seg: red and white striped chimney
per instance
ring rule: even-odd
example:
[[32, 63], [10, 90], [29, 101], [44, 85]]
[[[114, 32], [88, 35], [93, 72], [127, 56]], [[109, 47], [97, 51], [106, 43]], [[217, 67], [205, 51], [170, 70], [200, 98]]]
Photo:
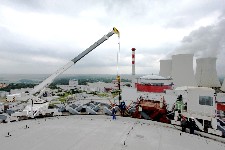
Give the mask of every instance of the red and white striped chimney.
[[133, 48], [131, 49], [132, 51], [132, 75], [135, 75], [135, 50], [137, 49]]

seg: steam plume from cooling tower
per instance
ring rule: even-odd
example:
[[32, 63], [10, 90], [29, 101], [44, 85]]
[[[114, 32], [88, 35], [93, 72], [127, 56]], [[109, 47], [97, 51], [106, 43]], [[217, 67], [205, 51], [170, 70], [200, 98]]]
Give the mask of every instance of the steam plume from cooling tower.
[[[204, 27], [200, 27], [199, 29], [193, 31], [187, 36], [185, 36], [181, 42], [180, 46], [178, 47], [172, 52], [168, 55], [167, 54], [167, 58], [171, 58], [173, 56], [171, 55], [182, 54], [194, 54], [195, 58], [210, 57], [216, 57], [218, 58], [216, 67], [220, 68], [224, 68], [223, 66], [224, 64], [222, 60], [223, 59], [225, 55], [224, 50], [225, 52], [225, 12], [224, 15], [219, 18], [221, 20], [213, 25], [212, 25]], [[224, 70], [221, 69], [219, 74], [225, 74]]]
[[219, 53], [220, 51], [225, 49], [225, 20], [223, 17], [223, 19], [214, 25], [207, 26], [205, 27], [201, 27], [198, 29], [193, 31], [187, 36], [185, 36], [181, 42], [181, 45], [172, 52], [172, 53], [168, 55], [171, 56], [175, 54], [193, 54], [197, 57], [216, 57]]

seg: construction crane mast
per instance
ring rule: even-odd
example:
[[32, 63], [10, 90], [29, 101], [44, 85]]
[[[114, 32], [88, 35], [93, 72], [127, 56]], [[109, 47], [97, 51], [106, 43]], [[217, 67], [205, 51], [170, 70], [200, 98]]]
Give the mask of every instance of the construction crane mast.
[[72, 66], [82, 58], [93, 50], [100, 45], [105, 41], [109, 39], [113, 34], [117, 34], [119, 36], [120, 34], [118, 30], [114, 27], [112, 31], [111, 31], [107, 34], [105, 35], [96, 42], [73, 59], [65, 65], [59, 69], [54, 73], [46, 79], [41, 83], [39, 85], [35, 86], [33, 90], [30, 91], [30, 95], [33, 95], [37, 93], [38, 92], [39, 92], [51, 84], [55, 78], [64, 72]]

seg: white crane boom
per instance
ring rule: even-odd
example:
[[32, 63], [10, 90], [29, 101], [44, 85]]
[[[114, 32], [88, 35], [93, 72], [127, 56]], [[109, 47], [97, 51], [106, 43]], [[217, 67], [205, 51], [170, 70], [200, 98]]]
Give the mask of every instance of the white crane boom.
[[39, 85], [35, 86], [33, 90], [30, 91], [31, 96], [32, 95], [38, 92], [44, 88], [48, 86], [52, 83], [55, 78], [64, 72], [69, 68], [72, 66], [78, 61], [90, 52], [101, 44], [114, 34], [118, 34], [118, 36], [120, 35], [119, 31], [114, 27], [112, 31], [111, 31], [107, 34], [103, 36], [103, 37], [93, 44], [88, 48], [81, 53], [76, 57], [69, 62], [65, 65], [59, 69], [54, 73], [46, 79], [41, 83]]

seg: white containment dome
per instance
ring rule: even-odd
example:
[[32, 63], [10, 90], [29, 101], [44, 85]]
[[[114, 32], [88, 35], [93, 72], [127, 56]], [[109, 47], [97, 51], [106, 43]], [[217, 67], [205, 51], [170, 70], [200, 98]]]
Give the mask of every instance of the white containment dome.
[[197, 63], [196, 70], [196, 75], [195, 73], [196, 81], [198, 86], [207, 87], [221, 87], [221, 85], [219, 81], [219, 79], [217, 75], [216, 66], [216, 59], [218, 58], [212, 57], [208, 57], [206, 58], [202, 58], [196, 59], [196, 65]]
[[225, 77], [222, 85], [221, 90], [225, 92]]
[[172, 67], [172, 60], [160, 60], [160, 70], [159, 75], [166, 78], [169, 77], [171, 77]]
[[179, 54], [177, 55], [173, 55], [172, 58], [172, 78], [174, 82], [174, 86], [176, 87], [181, 86], [197, 86], [195, 79], [193, 67], [193, 54]]

